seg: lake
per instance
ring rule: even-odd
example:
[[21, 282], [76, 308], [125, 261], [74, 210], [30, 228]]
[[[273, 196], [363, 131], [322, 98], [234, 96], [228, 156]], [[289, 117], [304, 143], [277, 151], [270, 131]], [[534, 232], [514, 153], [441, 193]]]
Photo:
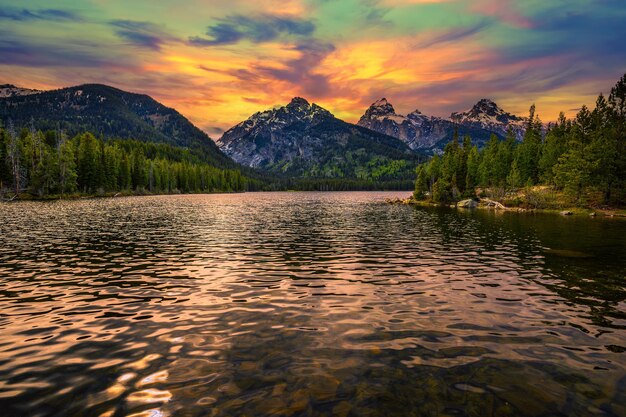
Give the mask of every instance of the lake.
[[0, 205], [0, 404], [2, 416], [332, 416], [626, 416], [626, 220], [616, 219], [420, 208], [385, 204], [384, 199], [409, 193], [348, 192], [344, 193], [263, 193], [137, 197], [46, 202], [23, 202]]

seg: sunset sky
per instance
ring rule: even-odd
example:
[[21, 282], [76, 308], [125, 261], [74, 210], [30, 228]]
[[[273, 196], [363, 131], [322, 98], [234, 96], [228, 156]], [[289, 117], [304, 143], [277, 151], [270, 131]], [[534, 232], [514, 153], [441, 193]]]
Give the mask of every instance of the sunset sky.
[[370, 103], [384, 95], [400, 113], [406, 113], [418, 108], [426, 114], [442, 116], [467, 108], [483, 97], [492, 98], [507, 111], [524, 115], [534, 101], [543, 121], [554, 120], [561, 109], [571, 115], [583, 104], [592, 105], [598, 93], [607, 91], [626, 70], [626, 2], [622, 0], [261, 0], [168, 1], [142, 0], [37, 0], [14, 1], [0, 0], [0, 82], [31, 88], [50, 89], [86, 83], [103, 83], [134, 92], [146, 93], [183, 114], [216, 139], [221, 132], [259, 110], [288, 102], [295, 95], [318, 103], [343, 119], [355, 123]]

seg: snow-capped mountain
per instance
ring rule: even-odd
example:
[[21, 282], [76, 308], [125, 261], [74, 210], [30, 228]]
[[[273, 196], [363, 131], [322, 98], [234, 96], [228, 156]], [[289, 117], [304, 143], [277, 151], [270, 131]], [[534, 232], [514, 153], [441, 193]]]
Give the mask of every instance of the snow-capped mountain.
[[394, 160], [415, 160], [417, 157], [404, 142], [393, 137], [347, 123], [336, 118], [327, 110], [300, 97], [295, 97], [288, 105], [256, 113], [246, 120], [236, 125], [224, 133], [217, 143], [221, 150], [237, 162], [241, 164], [280, 174], [287, 173], [296, 176], [327, 177], [358, 177], [357, 171], [373, 161], [377, 163]]
[[417, 109], [405, 116], [396, 113], [394, 107], [383, 97], [371, 105], [360, 119], [357, 125], [401, 139], [413, 150], [422, 150], [434, 153], [440, 153], [447, 144], [453, 137], [456, 130], [461, 137], [468, 135], [472, 137], [472, 141], [480, 146], [488, 140], [492, 132], [484, 129], [479, 126], [460, 124], [442, 118], [425, 115]]
[[490, 99], [481, 99], [468, 111], [451, 113], [450, 120], [459, 124], [485, 129], [496, 133], [500, 136], [506, 136], [509, 128], [514, 131], [519, 141], [523, 136], [527, 119], [506, 112]]
[[0, 86], [0, 98], [8, 98], [18, 96], [22, 96], [40, 93], [43, 91], [39, 90], [31, 89], [18, 87], [14, 85], [10, 84], [4, 84]]

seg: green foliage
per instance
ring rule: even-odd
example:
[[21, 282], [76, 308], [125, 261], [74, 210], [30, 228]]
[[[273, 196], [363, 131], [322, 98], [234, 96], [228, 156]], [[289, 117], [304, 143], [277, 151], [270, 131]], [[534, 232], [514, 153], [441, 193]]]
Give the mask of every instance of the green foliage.
[[12, 190], [15, 194], [26, 191], [37, 196], [64, 194], [79, 192], [85, 194], [100, 194], [108, 192], [128, 191], [161, 193], [182, 192], [220, 192], [244, 191], [249, 185], [248, 179], [237, 170], [221, 169], [204, 162], [201, 157], [187, 149], [169, 145], [127, 140], [104, 141], [87, 132], [68, 140], [61, 131], [43, 132], [32, 129], [23, 130], [19, 136], [10, 124], [6, 129], [0, 128], [0, 194]]
[[567, 152], [562, 155], [553, 169], [556, 184], [565, 190], [565, 192], [575, 198], [575, 202], [580, 202], [582, 193], [585, 187], [589, 185], [591, 178], [591, 174], [593, 167], [593, 163], [585, 152], [585, 148], [581, 142], [576, 141], [572, 141]]
[[434, 184], [432, 188], [432, 201], [441, 204], [447, 204], [453, 201], [453, 195], [452, 186], [446, 179], [442, 177], [437, 180]]
[[498, 190], [502, 195], [507, 189], [518, 189], [524, 187], [527, 197], [532, 191], [532, 186], [538, 184], [549, 185], [564, 192], [577, 204], [583, 204], [586, 195], [601, 194], [603, 204], [621, 205], [626, 202], [626, 74], [612, 90], [607, 101], [601, 94], [593, 111], [583, 106], [573, 121], [567, 120], [562, 113], [557, 122], [549, 126], [546, 132], [535, 112], [534, 104], [531, 108], [524, 137], [522, 143], [517, 143], [511, 132], [502, 142], [494, 134], [481, 152], [465, 138], [463, 148], [459, 147], [456, 137], [446, 147], [443, 155], [434, 157], [417, 168], [417, 178], [414, 194], [416, 198], [425, 198], [430, 194], [432, 200], [441, 203], [457, 200], [462, 196], [475, 196], [477, 186]]
[[414, 198], [419, 199], [423, 199], [426, 195], [427, 190], [428, 192], [428, 179], [425, 167], [421, 164], [417, 169], [417, 177], [415, 185], [414, 194]]
[[468, 154], [467, 161], [467, 168], [465, 188], [465, 194], [470, 197], [475, 195], [475, 188], [478, 183], [479, 179], [479, 169], [481, 161], [481, 157], [477, 146], [472, 146]]

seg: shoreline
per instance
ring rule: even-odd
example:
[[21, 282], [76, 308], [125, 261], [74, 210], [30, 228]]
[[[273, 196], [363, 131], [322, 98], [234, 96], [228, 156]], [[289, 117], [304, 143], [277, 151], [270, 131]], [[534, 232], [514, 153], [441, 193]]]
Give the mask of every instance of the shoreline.
[[183, 193], [179, 192], [165, 193], [156, 193], [144, 192], [138, 193], [129, 191], [111, 192], [100, 194], [81, 194], [81, 193], [62, 195], [49, 195], [42, 197], [35, 196], [31, 194], [25, 193], [9, 198], [0, 198], [0, 204], [5, 203], [10, 203], [23, 201], [45, 202], [63, 200], [81, 200], [106, 198], [127, 197], [156, 196], [194, 195], [232, 194], [257, 193], [306, 193], [317, 192], [330, 193], [353, 192], [410, 192], [407, 190], [328, 190], [324, 191], [320, 190], [296, 190], [289, 189], [285, 190], [269, 190], [239, 191], [191, 192]]
[[[477, 209], [498, 212], [509, 212], [533, 214], [537, 213], [546, 214], [557, 214], [566, 217], [573, 217], [588, 216], [586, 217], [626, 218], [626, 209], [614, 208], [571, 207], [567, 207], [556, 209], [528, 208], [509, 206], [505, 206], [500, 202], [486, 198], [482, 198], [477, 201], [472, 199], [462, 200], [454, 204], [439, 204], [424, 200], [417, 200], [412, 197], [403, 199], [399, 198], [386, 200], [386, 204], [399, 205], [408, 205], [422, 207], [440, 207], [454, 208], [461, 210], [473, 210]], [[477, 205], [469, 207], [460, 205], [459, 204], [468, 201], [474, 201]]]
[[154, 196], [183, 195], [216, 194], [238, 194], [246, 192], [244, 191], [226, 191], [187, 193], [155, 193], [145, 192], [139, 193], [127, 191], [122, 191], [118, 192], [112, 192], [101, 194], [78, 194], [59, 195], [59, 194], [40, 197], [32, 195], [27, 193], [18, 195], [11, 198], [1, 198], [0, 203], [27, 202], [25, 201], [36, 202], [46, 202], [62, 200], [70, 200], [68, 201], [106, 198], [127, 197]]

